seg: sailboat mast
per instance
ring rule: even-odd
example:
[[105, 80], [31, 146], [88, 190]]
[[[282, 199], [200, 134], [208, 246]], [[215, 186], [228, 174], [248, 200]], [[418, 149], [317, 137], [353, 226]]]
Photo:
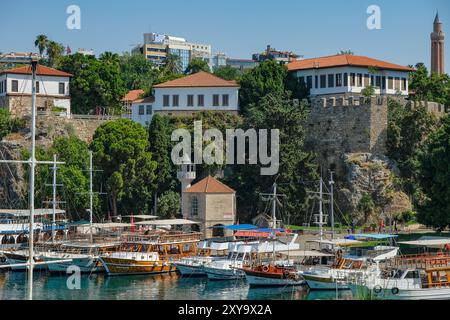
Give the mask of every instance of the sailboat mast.
[[29, 255], [28, 278], [28, 299], [31, 300], [33, 299], [33, 279], [34, 257], [34, 221], [35, 205], [34, 201], [35, 183], [35, 168], [36, 164], [35, 153], [35, 148], [36, 140], [35, 142], [36, 124], [36, 77], [37, 61], [33, 60], [31, 63], [32, 75], [32, 103], [31, 110], [32, 117], [31, 140], [31, 148], [30, 171], [29, 201], [30, 212], [29, 231]]
[[56, 154], [54, 154], [53, 159], [53, 186], [52, 184], [53, 190], [52, 209], [52, 243], [56, 242], [55, 241], [56, 217], [56, 175], [57, 167], [56, 158]]
[[93, 225], [93, 181], [92, 183], [93, 177], [93, 155], [92, 151], [89, 152], [90, 160], [89, 158], [90, 165], [89, 174], [90, 172], [89, 189], [90, 187], [89, 196], [89, 202], [90, 210], [89, 208], [90, 216], [90, 241], [92, 244], [93, 240], [93, 229], [92, 231]]
[[272, 207], [272, 225], [273, 231], [272, 229], [273, 253], [273, 262], [275, 262], [275, 242], [276, 230], [275, 232], [276, 226], [276, 215], [277, 189], [277, 185], [275, 181], [273, 188], [273, 197], [272, 202], [273, 200]]
[[323, 238], [323, 181], [321, 176], [320, 179], [320, 187], [319, 192], [320, 196], [319, 207], [319, 221], [320, 239], [322, 242]]
[[334, 196], [333, 191], [334, 193], [334, 188], [333, 171], [330, 171], [330, 183], [329, 181], [330, 187], [330, 207], [331, 221], [332, 235], [332, 239], [334, 239], [335, 228], [334, 221]]

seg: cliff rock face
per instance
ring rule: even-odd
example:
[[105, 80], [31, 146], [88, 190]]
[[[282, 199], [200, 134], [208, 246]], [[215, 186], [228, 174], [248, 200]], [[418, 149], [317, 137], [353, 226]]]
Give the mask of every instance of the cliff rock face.
[[[389, 218], [407, 210], [411, 210], [411, 202], [406, 194], [396, 189], [394, 183], [395, 176], [399, 175], [399, 171], [394, 161], [385, 156], [375, 155], [368, 153], [353, 153], [349, 154], [344, 154], [344, 163], [345, 173], [341, 186], [338, 190], [338, 200], [341, 210], [345, 213], [352, 213], [352, 217], [359, 223], [375, 223], [381, 218]], [[369, 195], [373, 201], [374, 207], [372, 215], [365, 221], [363, 213], [358, 209], [358, 205], [365, 194]]]
[[[27, 180], [25, 179], [26, 173], [26, 166], [22, 164], [0, 164], [0, 208], [4, 209], [15, 208], [20, 208], [27, 204]], [[22, 145], [12, 142], [0, 142], [0, 159], [5, 160], [21, 160]]]

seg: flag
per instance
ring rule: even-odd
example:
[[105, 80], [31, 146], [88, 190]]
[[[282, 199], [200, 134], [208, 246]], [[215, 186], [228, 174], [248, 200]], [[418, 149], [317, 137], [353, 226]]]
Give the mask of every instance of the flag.
[[66, 54], [69, 55], [71, 55], [72, 51], [70, 47], [68, 45], [66, 49]]
[[133, 214], [131, 214], [131, 226], [130, 231], [134, 233], [135, 231], [135, 227]]

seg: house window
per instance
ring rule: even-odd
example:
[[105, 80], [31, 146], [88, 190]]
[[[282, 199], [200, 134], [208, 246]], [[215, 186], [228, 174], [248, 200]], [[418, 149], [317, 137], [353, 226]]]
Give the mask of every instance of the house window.
[[306, 85], [307, 88], [310, 89], [312, 88], [312, 76], [307, 76], [306, 81], [307, 82]]
[[178, 107], [179, 105], [179, 95], [173, 95], [172, 98], [172, 106], [174, 107]]
[[356, 87], [356, 74], [354, 73], [350, 73], [350, 86], [354, 87], [355, 85]]
[[385, 90], [386, 88], [386, 77], [384, 76], [383, 75], [382, 80], [381, 86], [382, 90]]
[[299, 84], [301, 85], [305, 85], [305, 79], [302, 75], [302, 77], [299, 77]]
[[394, 81], [393, 77], [388, 77], [388, 89], [391, 90], [395, 87], [394, 86], [393, 81]]
[[376, 87], [381, 88], [381, 77], [380, 76], [376, 76]]
[[59, 83], [59, 94], [61, 95], [65, 95], [65, 84], [63, 83]]
[[7, 81], [5, 78], [4, 83], [4, 92], [7, 92]]
[[365, 74], [364, 77], [364, 87], [366, 87], [370, 85], [370, 78], [368, 74]]
[[18, 80], [12, 80], [12, 86], [11, 91], [14, 92], [18, 92]]
[[228, 94], [224, 94], [223, 96], [222, 94], [222, 106], [229, 106], [229, 96]]
[[347, 87], [348, 85], [348, 73], [344, 73], [344, 86]]
[[402, 86], [401, 90], [406, 91], [407, 85], [407, 80], [406, 78], [402, 78]]
[[213, 97], [213, 106], [217, 107], [218, 105], [219, 107], [219, 96], [218, 94], [214, 94]]
[[152, 113], [152, 105], [146, 105], [146, 113], [147, 115], [151, 115]]
[[320, 88], [326, 88], [326, 75], [321, 75], [320, 78]]
[[339, 73], [337, 74], [336, 75], [336, 87], [341, 87], [342, 85], [342, 75], [343, 74]]
[[170, 103], [170, 96], [168, 95], [163, 95], [163, 106], [165, 107], [169, 107]]
[[139, 115], [144, 115], [144, 105], [139, 105]]
[[318, 80], [318, 76], [315, 76], [315, 88], [317, 89], [319, 87]]
[[363, 85], [363, 75], [359, 73], [358, 75], [357, 73], [358, 81], [357, 86], [360, 87], [364, 86]]
[[187, 98], [187, 106], [192, 107], [194, 106], [194, 95], [188, 95]]
[[39, 81], [36, 81], [36, 93], [40, 93], [40, 88]]
[[329, 74], [328, 77], [328, 87], [330, 88], [334, 87], [334, 74]]
[[203, 107], [204, 105], [204, 95], [198, 95], [197, 98], [198, 99], [197, 104], [199, 107]]
[[400, 90], [400, 79], [401, 78], [397, 77], [395, 79], [395, 90]]
[[375, 86], [374, 76], [372, 75], [370, 79], [370, 85]]
[[198, 216], [199, 211], [198, 208], [198, 198], [195, 196], [194, 195], [191, 199], [191, 216]]

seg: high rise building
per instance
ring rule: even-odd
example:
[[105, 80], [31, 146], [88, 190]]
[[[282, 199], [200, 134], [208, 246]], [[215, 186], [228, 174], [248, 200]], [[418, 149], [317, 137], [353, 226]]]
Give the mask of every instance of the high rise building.
[[157, 66], [164, 65], [168, 53], [176, 55], [180, 57], [181, 67], [180, 65], [181, 71], [185, 71], [189, 63], [193, 58], [200, 58], [205, 60], [212, 68], [211, 53], [211, 45], [187, 42], [186, 39], [163, 34], [149, 33], [144, 33], [144, 45], [139, 45], [132, 50], [132, 54], [143, 54], [147, 59], [151, 61]]
[[442, 24], [439, 18], [439, 14], [437, 12], [434, 22], [434, 26], [433, 31], [431, 34], [431, 73], [442, 74], [445, 72], [444, 58], [444, 54], [445, 34], [442, 30]]

